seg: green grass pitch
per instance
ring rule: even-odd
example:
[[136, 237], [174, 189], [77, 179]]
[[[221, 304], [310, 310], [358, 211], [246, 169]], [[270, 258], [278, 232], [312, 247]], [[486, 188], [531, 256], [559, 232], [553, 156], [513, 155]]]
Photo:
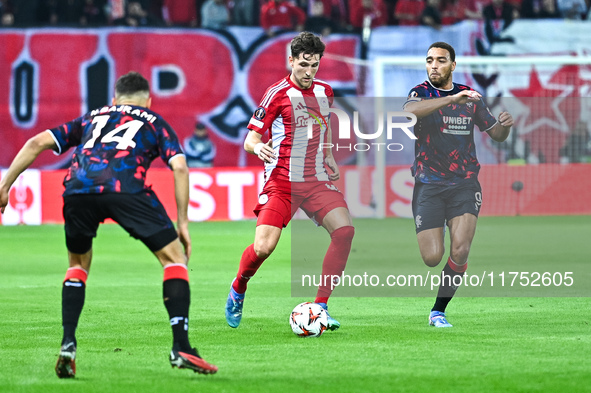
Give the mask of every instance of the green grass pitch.
[[[288, 315], [295, 304], [312, 298], [290, 297], [290, 228], [286, 230], [278, 248], [250, 283], [242, 326], [233, 330], [226, 325], [223, 310], [231, 279], [235, 273], [241, 253], [254, 237], [254, 222], [243, 222], [190, 224], [194, 250], [190, 265], [192, 297], [190, 338], [204, 358], [220, 367], [217, 375], [205, 376], [171, 368], [168, 362], [171, 334], [162, 300], [162, 272], [158, 262], [141, 243], [130, 238], [116, 225], [103, 225], [94, 244], [94, 259], [87, 285], [86, 300], [78, 330], [77, 377], [73, 380], [59, 380], [53, 372], [61, 338], [61, 284], [67, 265], [62, 226], [0, 227], [0, 392], [79, 392], [258, 392], [319, 391], [342, 392], [572, 392], [589, 391], [591, 384], [591, 299], [587, 297], [456, 297], [447, 309], [452, 329], [434, 329], [426, 325], [433, 297], [336, 297], [331, 300], [331, 314], [342, 322], [342, 328], [316, 339], [300, 339], [289, 330]], [[479, 222], [470, 257], [471, 270], [493, 265], [516, 269], [523, 264], [563, 270], [565, 262], [581, 265], [591, 263], [591, 217], [526, 217], [498, 218], [482, 217]], [[398, 218], [383, 221], [357, 220], [352, 259], [381, 257], [365, 245], [363, 233], [391, 233], [396, 253], [391, 257], [404, 263], [421, 265], [412, 222]], [[324, 230], [309, 228], [318, 238], [328, 240]]]

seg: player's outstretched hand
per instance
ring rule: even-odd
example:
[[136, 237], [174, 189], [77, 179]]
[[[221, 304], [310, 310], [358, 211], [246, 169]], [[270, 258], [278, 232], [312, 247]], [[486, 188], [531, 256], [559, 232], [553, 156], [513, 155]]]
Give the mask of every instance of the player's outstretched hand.
[[506, 128], [512, 127], [514, 123], [513, 117], [508, 112], [504, 111], [499, 114], [498, 120], [501, 125]]
[[463, 90], [458, 93], [454, 95], [456, 103], [462, 105], [467, 103], [468, 102], [473, 102], [478, 101], [482, 98], [481, 94], [473, 90]]
[[259, 152], [258, 150], [255, 146], [255, 154], [263, 161], [267, 163], [271, 163], [272, 161], [276, 159], [272, 146], [272, 139], [270, 139], [267, 143], [263, 144], [258, 144], [261, 145]]
[[179, 225], [177, 229], [178, 234], [181, 242], [184, 248], [186, 260], [188, 263], [189, 257], [190, 259], [192, 249], [191, 244], [191, 240], [188, 228], [188, 225]]
[[329, 178], [331, 181], [335, 181], [339, 179], [340, 177], [340, 172], [335, 160], [333, 156], [329, 156], [325, 157], [325, 163], [328, 167], [333, 173], [329, 174]]
[[2, 189], [0, 189], [0, 212], [3, 214], [8, 203], [9, 197], [8, 190]]

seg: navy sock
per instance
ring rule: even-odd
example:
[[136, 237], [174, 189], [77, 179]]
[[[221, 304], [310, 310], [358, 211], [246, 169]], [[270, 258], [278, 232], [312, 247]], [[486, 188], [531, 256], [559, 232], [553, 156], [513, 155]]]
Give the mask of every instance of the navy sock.
[[82, 311], [85, 299], [85, 284], [81, 282], [67, 280], [63, 283], [62, 294], [62, 315], [63, 335], [62, 344], [73, 341], [76, 343], [75, 333], [80, 315]]
[[453, 297], [458, 287], [453, 284], [455, 279], [456, 284], [460, 282], [460, 279], [456, 278], [458, 276], [463, 278], [464, 272], [459, 273], [455, 271], [451, 268], [449, 264], [446, 264], [442, 272], [441, 283], [439, 288], [437, 297], [434, 305], [431, 311], [437, 311], [444, 312], [447, 306]]
[[180, 279], [170, 279], [163, 282], [163, 297], [165, 306], [168, 312], [173, 334], [173, 349], [187, 351], [191, 349], [188, 337], [188, 317], [190, 302], [190, 291], [189, 284], [186, 280]]

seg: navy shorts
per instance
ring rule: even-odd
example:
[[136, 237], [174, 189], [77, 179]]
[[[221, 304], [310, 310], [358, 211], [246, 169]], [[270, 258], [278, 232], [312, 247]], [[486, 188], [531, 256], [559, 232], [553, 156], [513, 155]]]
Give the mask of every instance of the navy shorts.
[[92, 238], [96, 237], [98, 226], [108, 218], [112, 219], [120, 225], [133, 237], [140, 240], [153, 252], [160, 250], [178, 237], [174, 225], [168, 216], [164, 207], [152, 190], [146, 190], [137, 194], [112, 193], [100, 194], [79, 194], [64, 196], [63, 214], [65, 222], [66, 244], [69, 251], [78, 254], [84, 254], [92, 248]]
[[455, 217], [468, 213], [478, 216], [482, 203], [482, 192], [480, 184], [477, 180], [471, 180], [455, 185], [440, 185], [423, 183], [416, 181], [413, 193], [412, 208], [415, 221], [416, 233], [429, 229], [444, 227], [445, 223]]

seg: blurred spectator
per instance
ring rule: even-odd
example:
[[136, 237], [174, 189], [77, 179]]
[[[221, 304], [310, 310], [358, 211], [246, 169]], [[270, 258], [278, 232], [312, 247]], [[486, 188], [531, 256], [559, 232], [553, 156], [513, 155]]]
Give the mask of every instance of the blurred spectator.
[[395, 7], [395, 12], [394, 16], [399, 26], [416, 26], [420, 24], [421, 15], [423, 10], [425, 6], [423, 0], [398, 0]]
[[562, 18], [556, 6], [556, 0], [524, 0], [522, 4], [520, 16], [523, 18], [534, 19], [539, 19]]
[[383, 0], [350, 0], [350, 22], [353, 27], [357, 29], [360, 29], [364, 27], [364, 20], [370, 20], [368, 24], [371, 28], [386, 25], [387, 21], [386, 7]]
[[256, 16], [259, 11], [259, 4], [258, 0], [231, 0], [228, 5], [231, 11], [232, 20], [234, 25], [247, 26], [252, 26], [256, 25]]
[[313, 9], [315, 5], [318, 1], [322, 2], [323, 6], [323, 16], [327, 18], [332, 20], [335, 30], [337, 27], [344, 28], [349, 23], [349, 19], [347, 13], [347, 4], [348, 0], [306, 0], [305, 8], [308, 16], [312, 16], [314, 11]]
[[310, 16], [306, 19], [306, 23], [304, 26], [304, 30], [317, 34], [319, 34], [325, 37], [331, 33], [335, 30], [335, 25], [333, 21], [324, 13], [324, 7], [325, 3], [319, 0], [311, 0], [312, 7]]
[[110, 21], [114, 21], [118, 19], [123, 18], [125, 15], [125, 0], [107, 0], [108, 2], [108, 18]]
[[587, 123], [583, 121], [579, 121], [568, 137], [564, 145], [560, 150], [561, 162], [566, 163], [577, 163], [586, 162], [586, 158], [589, 153], [589, 145], [591, 141], [587, 127]]
[[[335, 27], [343, 28], [347, 27], [349, 22], [348, 11], [348, 4], [347, 0], [331, 0], [331, 6], [330, 11], [331, 9], [330, 17], [336, 25]], [[326, 8], [325, 11], [326, 14]]]
[[13, 25], [14, 23], [14, 18], [11, 1], [9, 0], [0, 0], [0, 25], [3, 27], [8, 27]]
[[302, 30], [306, 20], [306, 15], [304, 11], [298, 7], [293, 5], [287, 1], [283, 0], [270, 0], [261, 7], [260, 16], [260, 25], [266, 30], [267, 34], [273, 35], [274, 31], [283, 29], [300, 31]]
[[80, 24], [83, 26], [97, 26], [106, 25], [106, 16], [104, 12], [105, 5], [103, 0], [84, 0], [84, 4], [82, 10], [82, 14], [80, 20]]
[[226, 5], [225, 0], [206, 0], [203, 4], [201, 10], [201, 14], [202, 22], [201, 27], [205, 28], [216, 29], [222, 29], [228, 26], [230, 21], [229, 11]]
[[125, 16], [123, 18], [117, 19], [114, 22], [115, 25], [120, 25], [134, 27], [154, 26], [158, 23], [153, 17], [149, 15], [147, 11], [144, 9], [139, 1], [131, 1], [127, 3], [126, 12]]
[[511, 5], [512, 5], [515, 11], [514, 15], [515, 15], [514, 19], [516, 19], [520, 18], [520, 16], [519, 12], [521, 9], [523, 0], [505, 0]]
[[501, 37], [501, 32], [508, 28], [515, 18], [519, 16], [518, 12], [515, 9], [510, 3], [504, 0], [493, 0], [490, 4], [483, 9], [483, 15], [485, 23], [485, 32], [490, 45], [500, 42], [514, 42], [513, 37]]
[[164, 0], [163, 3], [162, 13], [163, 19], [167, 25], [187, 26], [196, 27], [199, 25], [197, 7], [195, 0]]
[[215, 146], [209, 137], [208, 132], [204, 124], [198, 122], [195, 126], [194, 132], [192, 136], [185, 138], [183, 145], [183, 150], [184, 150], [188, 166], [192, 168], [197, 168], [212, 167], [214, 158], [216, 154]]
[[322, 15], [328, 18], [331, 18], [332, 2], [332, 0], [307, 0], [304, 6], [304, 10], [305, 9], [308, 16], [312, 16], [314, 14], [314, 10], [315, 4], [319, 2], [323, 4], [322, 10]]
[[395, 8], [397, 1], [398, 0], [384, 0], [385, 6], [386, 6], [387, 20], [387, 25], [392, 25], [396, 23], [394, 15], [395, 9]]
[[320, 0], [312, 0], [311, 3], [312, 4], [310, 16], [307, 18], [304, 29], [307, 31], [324, 36], [328, 36], [336, 28], [331, 18], [327, 17], [324, 8], [326, 3]]
[[443, 0], [441, 8], [441, 21], [442, 25], [452, 25], [461, 21], [464, 20], [464, 16], [465, 10], [461, 0]]
[[437, 30], [441, 29], [442, 20], [441, 16], [440, 9], [441, 0], [427, 0], [426, 5], [421, 15], [421, 25], [428, 26], [433, 28]]
[[489, 0], [459, 0], [462, 2], [462, 6], [464, 10], [464, 19], [472, 19], [479, 20], [483, 18], [483, 11], [485, 7], [489, 4]]
[[584, 0], [557, 0], [557, 7], [560, 14], [562, 18], [566, 19], [577, 20], [582, 20], [585, 16], [588, 10], [587, 5]]

